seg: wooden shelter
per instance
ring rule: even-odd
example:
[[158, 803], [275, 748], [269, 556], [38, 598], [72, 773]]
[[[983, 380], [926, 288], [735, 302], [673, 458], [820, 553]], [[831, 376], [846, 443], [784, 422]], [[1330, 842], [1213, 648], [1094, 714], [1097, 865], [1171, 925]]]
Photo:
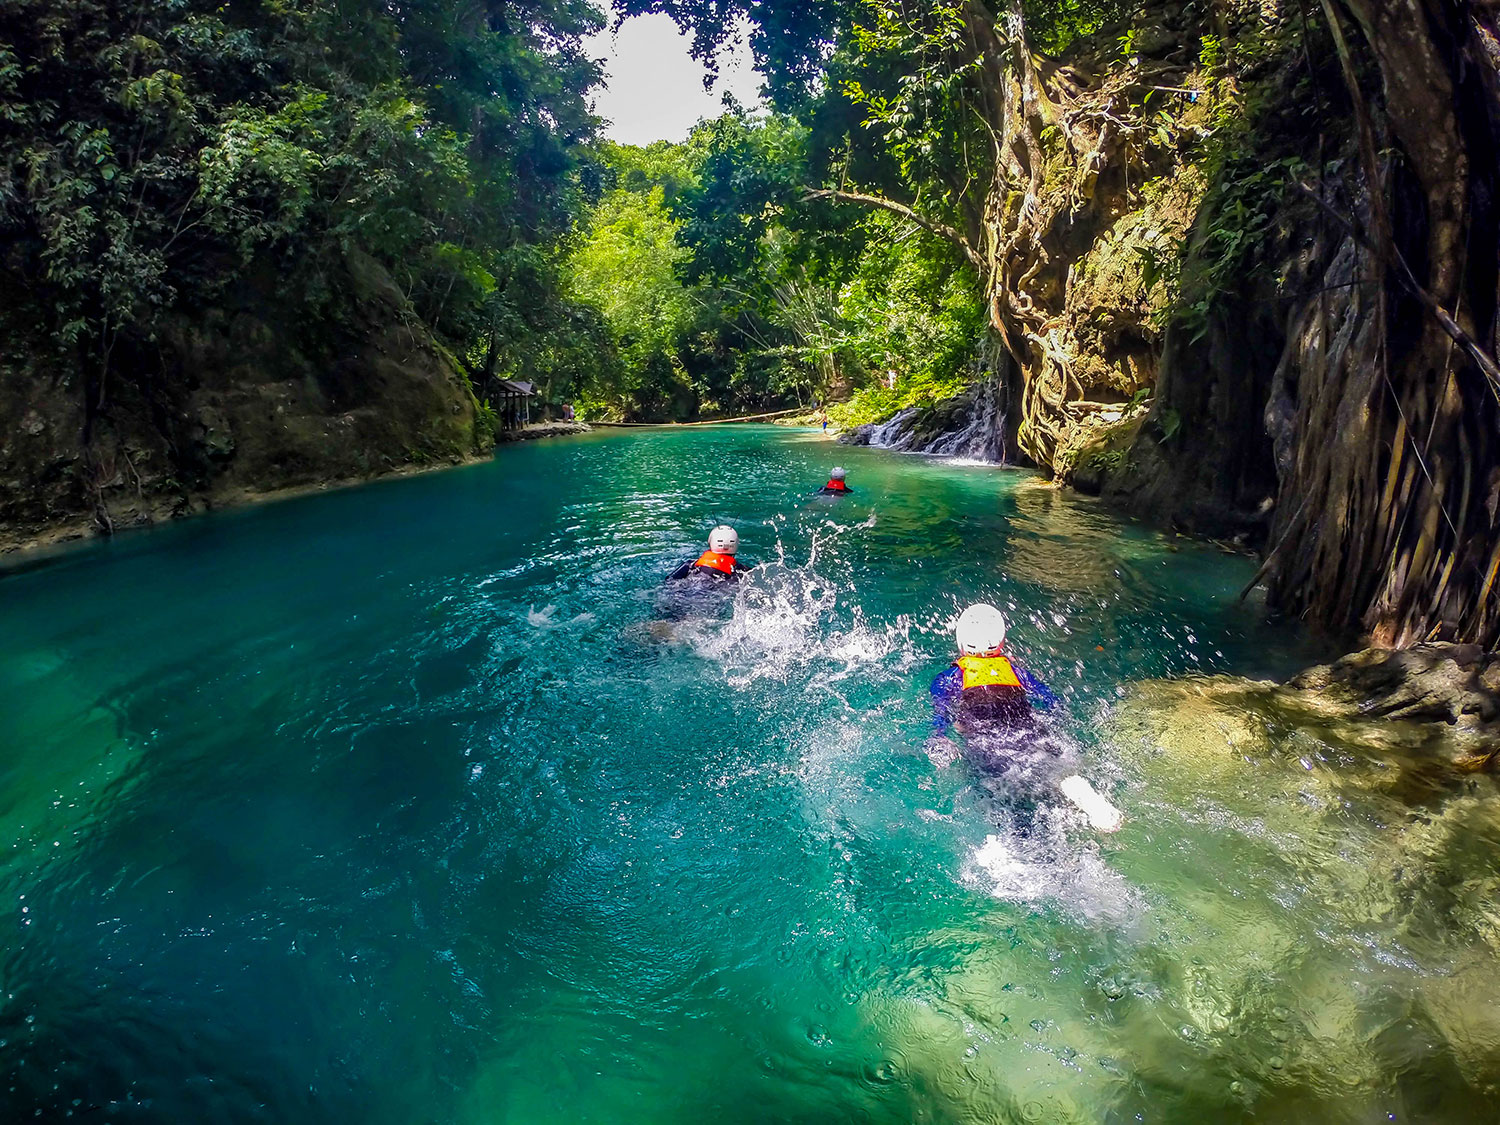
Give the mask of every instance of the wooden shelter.
[[535, 386], [529, 382], [500, 379], [496, 381], [496, 389], [493, 402], [502, 428], [507, 430], [518, 429], [530, 423], [530, 403], [535, 394]]

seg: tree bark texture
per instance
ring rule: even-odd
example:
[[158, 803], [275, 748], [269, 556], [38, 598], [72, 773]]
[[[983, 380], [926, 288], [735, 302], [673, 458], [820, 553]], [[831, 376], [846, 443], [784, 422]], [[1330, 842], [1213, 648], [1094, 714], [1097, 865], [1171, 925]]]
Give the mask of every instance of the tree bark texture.
[[1500, 567], [1500, 399], [1485, 369], [1496, 345], [1497, 212], [1495, 4], [1454, 0], [1342, 0], [1342, 12], [1326, 3], [1329, 16], [1359, 30], [1374, 60], [1380, 84], [1376, 123], [1358, 121], [1360, 129], [1379, 130], [1392, 157], [1379, 167], [1368, 154], [1361, 160], [1361, 235], [1349, 235], [1293, 329], [1278, 377], [1278, 394], [1296, 405], [1282, 454], [1280, 494], [1265, 570], [1274, 603], [1327, 627], [1360, 629], [1379, 643], [1403, 645], [1434, 638], [1500, 643], [1496, 574]]
[[[1310, 20], [1321, 10], [1336, 34], [1360, 143], [1338, 178], [1343, 193], [1317, 190], [1330, 215], [1311, 247], [1284, 246], [1284, 261], [1259, 266], [1284, 278], [1275, 317], [1255, 314], [1244, 293], [1213, 295], [1217, 320], [1285, 324], [1286, 350], [1249, 363], [1204, 351], [1208, 373], [1191, 371], [1192, 349], [1183, 349], [1181, 372], [1159, 368], [1161, 384], [1198, 378], [1219, 391], [1175, 396], [1203, 417], [1181, 417], [1181, 428], [1224, 427], [1227, 404], [1250, 402], [1275, 368], [1264, 419], [1277, 470], [1268, 549], [1262, 572], [1275, 605], [1330, 630], [1361, 630], [1380, 643], [1402, 645], [1433, 638], [1500, 644], [1500, 385], [1495, 361], [1500, 300], [1500, 0], [1306, 0]], [[1162, 156], [1140, 107], [1151, 81], [1111, 64], [1094, 76], [1036, 61], [1028, 47], [1021, 0], [963, 0], [975, 109], [992, 139], [988, 176], [959, 200], [962, 222], [920, 224], [961, 246], [979, 271], [993, 325], [1013, 358], [1020, 383], [1020, 450], [1044, 467], [1055, 465], [1071, 421], [1092, 408], [1077, 327], [1067, 308], [1074, 265], [1132, 202], [1131, 187], [1160, 173]], [[1155, 472], [1223, 471], [1238, 481], [1197, 489], [1202, 499], [1233, 490], [1243, 502], [1271, 471], [1166, 450], [1169, 435], [1156, 445]], [[844, 198], [917, 217], [909, 206], [850, 194]], [[1239, 418], [1239, 425], [1260, 430], [1260, 419]]]

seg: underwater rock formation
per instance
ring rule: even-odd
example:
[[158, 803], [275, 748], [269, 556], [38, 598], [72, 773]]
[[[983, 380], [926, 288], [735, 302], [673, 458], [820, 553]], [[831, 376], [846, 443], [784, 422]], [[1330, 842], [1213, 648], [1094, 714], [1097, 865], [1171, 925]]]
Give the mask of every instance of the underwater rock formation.
[[1458, 789], [1463, 775], [1492, 768], [1500, 756], [1500, 656], [1471, 645], [1428, 643], [1405, 650], [1367, 649], [1309, 669], [1282, 684], [1222, 676], [1143, 682], [1129, 690], [1112, 721], [1175, 755], [1193, 758], [1199, 771], [1212, 772], [1214, 758], [1227, 753], [1235, 762], [1303, 761], [1307, 772], [1334, 771], [1328, 779], [1335, 787], [1384, 792], [1405, 800]]

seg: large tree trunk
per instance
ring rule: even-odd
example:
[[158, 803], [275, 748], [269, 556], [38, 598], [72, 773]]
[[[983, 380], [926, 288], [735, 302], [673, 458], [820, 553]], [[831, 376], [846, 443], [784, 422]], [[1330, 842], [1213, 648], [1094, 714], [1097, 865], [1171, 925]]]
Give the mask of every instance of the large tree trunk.
[[1369, 139], [1361, 144], [1366, 216], [1338, 256], [1292, 335], [1281, 379], [1297, 405], [1267, 568], [1274, 601], [1328, 627], [1362, 629], [1379, 642], [1400, 645], [1438, 636], [1493, 643], [1500, 639], [1495, 580], [1500, 564], [1500, 448], [1496, 388], [1483, 371], [1495, 345], [1497, 186], [1494, 39], [1488, 32], [1492, 5], [1450, 0], [1343, 0], [1370, 47], [1382, 81], [1382, 119], [1397, 155], [1377, 169]]
[[[1288, 340], [1267, 414], [1275, 445], [1279, 487], [1264, 574], [1277, 605], [1332, 630], [1357, 629], [1395, 645], [1438, 636], [1500, 644], [1500, 368], [1495, 365], [1500, 211], [1500, 0], [1312, 0], [1347, 40], [1339, 46], [1359, 126], [1359, 159], [1342, 176], [1346, 197], [1321, 199], [1331, 215], [1318, 247], [1285, 264], [1288, 277], [1315, 259], [1328, 265], [1288, 324]], [[894, 210], [962, 246], [980, 272], [994, 326], [1010, 351], [1021, 379], [1021, 449], [1042, 466], [1054, 465], [1070, 420], [1095, 408], [1078, 373], [1081, 349], [1064, 307], [1071, 260], [1111, 221], [1104, 178], [1113, 175], [1113, 203], [1129, 206], [1131, 178], [1144, 159], [1129, 76], [1072, 79], [1062, 70], [1040, 71], [1027, 45], [1021, 0], [961, 0], [976, 108], [994, 139], [988, 182], [967, 194], [959, 226], [923, 219], [905, 205], [847, 192], [841, 197]], [[1353, 49], [1367, 49], [1381, 86], [1373, 100], [1360, 87]], [[1183, 418], [1182, 425], [1215, 425], [1215, 418]], [[1222, 315], [1242, 313], [1228, 296]]]

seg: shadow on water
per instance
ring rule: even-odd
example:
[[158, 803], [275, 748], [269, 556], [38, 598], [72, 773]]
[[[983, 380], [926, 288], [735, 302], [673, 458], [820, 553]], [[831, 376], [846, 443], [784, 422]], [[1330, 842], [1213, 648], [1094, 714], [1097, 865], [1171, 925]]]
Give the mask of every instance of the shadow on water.
[[[585, 439], [507, 450], [494, 464], [201, 520], [0, 580], [0, 905], [0, 1113], [7, 1119], [318, 1121], [1327, 1121], [1492, 1119], [1500, 1086], [1500, 987], [1495, 986], [1497, 802], [1479, 779], [1403, 802], [1381, 763], [1354, 759], [1307, 732], [1278, 733], [1158, 677], [1284, 673], [1326, 654], [1235, 600], [1252, 563], [1135, 527], [1019, 473], [840, 448], [855, 495], [813, 503], [833, 452], [809, 434], [747, 427]], [[1127, 811], [1120, 834], [1100, 838], [1059, 802], [923, 752], [931, 720], [926, 684], [951, 660], [950, 620], [978, 597], [1006, 607], [1019, 657], [1057, 691], [1060, 754]], [[700, 605], [665, 605], [658, 583], [720, 521], [739, 527], [743, 558], [768, 565]]]

